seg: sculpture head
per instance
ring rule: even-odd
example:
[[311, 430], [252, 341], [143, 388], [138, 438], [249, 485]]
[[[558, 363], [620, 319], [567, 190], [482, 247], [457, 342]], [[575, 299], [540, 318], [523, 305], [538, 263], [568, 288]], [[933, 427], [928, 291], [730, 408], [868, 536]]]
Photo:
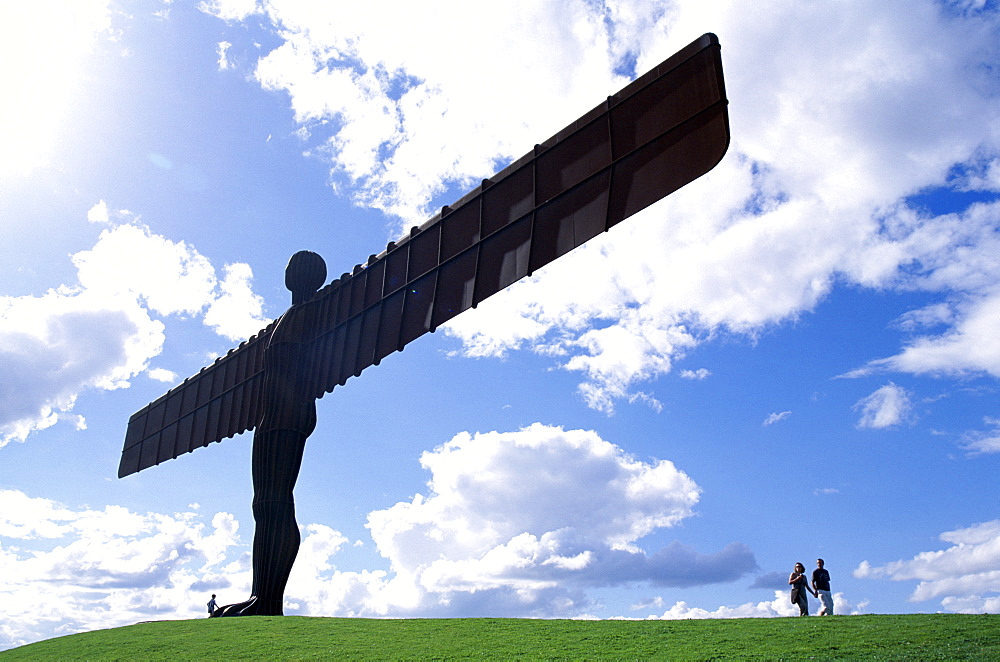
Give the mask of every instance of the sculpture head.
[[291, 257], [285, 272], [285, 284], [292, 294], [292, 301], [293, 305], [304, 302], [324, 284], [326, 277], [326, 265], [322, 257], [316, 253], [309, 251], [299, 251]]

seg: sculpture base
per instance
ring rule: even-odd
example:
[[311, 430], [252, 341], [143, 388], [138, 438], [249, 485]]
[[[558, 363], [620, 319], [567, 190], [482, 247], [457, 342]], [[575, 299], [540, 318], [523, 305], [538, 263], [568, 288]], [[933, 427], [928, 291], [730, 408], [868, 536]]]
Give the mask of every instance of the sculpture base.
[[213, 612], [212, 617], [251, 616], [257, 615], [272, 616], [283, 616], [283, 611], [281, 601], [263, 600], [253, 595], [249, 600], [240, 603], [224, 606]]

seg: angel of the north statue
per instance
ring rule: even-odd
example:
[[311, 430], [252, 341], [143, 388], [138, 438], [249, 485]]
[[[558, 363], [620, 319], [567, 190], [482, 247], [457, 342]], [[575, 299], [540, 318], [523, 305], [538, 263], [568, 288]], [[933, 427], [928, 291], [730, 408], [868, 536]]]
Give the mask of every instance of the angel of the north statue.
[[711, 170], [727, 152], [730, 134], [719, 42], [714, 34], [706, 34], [640, 77], [482, 184], [398, 241], [323, 287], [327, 271], [321, 256], [304, 250], [293, 255], [286, 271], [286, 284], [292, 294], [292, 305], [278, 320], [136, 413], [129, 420], [119, 471], [120, 478], [248, 430], [254, 430], [252, 456], [254, 497], [253, 586], [249, 601], [220, 608], [218, 615], [281, 615], [284, 589], [300, 543], [292, 494], [306, 440], [316, 425], [315, 400], [412, 341]]

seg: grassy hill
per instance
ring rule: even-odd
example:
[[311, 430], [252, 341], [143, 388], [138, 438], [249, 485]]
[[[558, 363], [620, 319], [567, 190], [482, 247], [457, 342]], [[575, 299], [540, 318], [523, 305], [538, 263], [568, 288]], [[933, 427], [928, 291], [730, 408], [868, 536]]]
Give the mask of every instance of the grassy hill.
[[707, 659], [1000, 660], [1000, 615], [908, 615], [665, 621], [591, 621], [496, 619], [428, 619], [382, 620], [292, 617], [262, 617], [151, 622], [51, 639], [0, 653], [0, 660], [137, 659], [464, 659], [646, 659], [701, 660]]

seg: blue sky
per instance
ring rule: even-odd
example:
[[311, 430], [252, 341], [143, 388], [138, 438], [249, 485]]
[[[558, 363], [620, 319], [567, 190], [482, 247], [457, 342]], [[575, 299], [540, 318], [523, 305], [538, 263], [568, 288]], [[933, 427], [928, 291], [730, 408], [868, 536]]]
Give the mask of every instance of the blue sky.
[[295, 250], [317, 250], [336, 277], [704, 32], [716, 32], [722, 45], [733, 136], [728, 154], [713, 172], [387, 359], [322, 400], [295, 494], [304, 543], [286, 595], [286, 613], [331, 616], [494, 616], [672, 618], [792, 615], [785, 584], [793, 563], [826, 559], [840, 613], [1000, 611], [1000, 522], [995, 481], [1000, 456], [1000, 78], [1000, 13], [994, 2], [765, 3], [535, 0], [482, 9], [463, 3], [357, 3], [351, 9], [281, 0], [188, 2], [34, 2], [4, 13], [11, 37], [0, 46], [0, 82], [8, 100], [0, 114], [0, 556], [0, 647], [144, 620], [200, 617], [211, 592], [224, 604], [248, 597], [250, 536], [249, 437], [230, 439], [119, 481], [116, 470], [128, 416], [281, 313], [289, 302], [282, 269]]

